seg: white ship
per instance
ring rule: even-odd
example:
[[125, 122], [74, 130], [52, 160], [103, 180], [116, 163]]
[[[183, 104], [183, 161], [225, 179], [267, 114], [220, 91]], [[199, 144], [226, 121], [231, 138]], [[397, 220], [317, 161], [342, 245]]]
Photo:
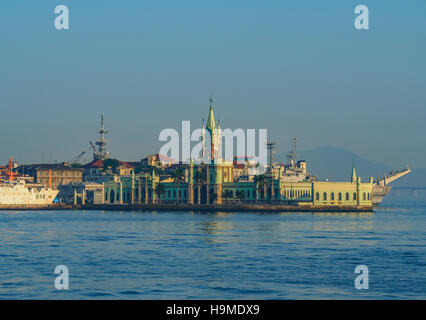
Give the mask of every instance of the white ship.
[[40, 184], [27, 184], [25, 180], [21, 178], [15, 179], [16, 174], [13, 170], [13, 164], [11, 157], [5, 175], [8, 176], [8, 180], [0, 180], [0, 205], [47, 205], [53, 203], [59, 191]]
[[2, 180], [0, 183], [0, 205], [44, 205], [51, 204], [54, 200], [58, 194], [59, 190], [55, 190], [41, 185], [35, 184], [31, 184], [27, 185], [25, 181], [17, 179], [18, 180], [6, 181]]

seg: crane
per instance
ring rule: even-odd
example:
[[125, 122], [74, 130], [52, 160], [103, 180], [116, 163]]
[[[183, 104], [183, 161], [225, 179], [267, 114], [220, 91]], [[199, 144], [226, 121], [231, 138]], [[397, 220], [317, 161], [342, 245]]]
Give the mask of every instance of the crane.
[[85, 153], [85, 151], [82, 152], [70, 161], [70, 164], [73, 165], [79, 165], [82, 157]]

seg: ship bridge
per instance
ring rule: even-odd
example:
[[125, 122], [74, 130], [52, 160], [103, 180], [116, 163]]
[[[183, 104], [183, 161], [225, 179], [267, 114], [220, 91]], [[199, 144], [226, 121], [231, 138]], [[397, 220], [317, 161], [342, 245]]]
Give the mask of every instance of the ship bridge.
[[402, 177], [411, 172], [411, 169], [409, 168], [404, 168], [406, 169], [395, 171], [393, 171], [388, 175], [385, 174], [384, 178], [377, 179], [375, 182], [376, 184], [381, 186], [385, 186], [390, 183]]

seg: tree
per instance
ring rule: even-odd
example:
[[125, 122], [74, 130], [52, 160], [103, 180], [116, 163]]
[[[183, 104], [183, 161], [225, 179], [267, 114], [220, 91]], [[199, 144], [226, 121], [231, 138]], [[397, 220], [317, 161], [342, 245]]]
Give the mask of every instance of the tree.
[[161, 205], [161, 198], [164, 193], [165, 195], [165, 186], [162, 184], [160, 183], [159, 182], [155, 188], [155, 193], [157, 196], [160, 203]]
[[217, 193], [212, 190], [210, 190], [209, 196], [209, 200], [211, 203], [215, 203], [213, 202], [217, 199], [218, 195]]
[[242, 202], [246, 199], [246, 194], [244, 190], [238, 190], [236, 193], [237, 198]]
[[198, 204], [201, 204], [201, 185], [205, 183], [206, 181], [206, 172], [203, 170], [199, 171], [197, 170], [194, 175], [194, 179], [196, 184], [197, 184], [198, 197], [197, 198], [198, 200]]
[[151, 175], [152, 175], [153, 172], [158, 176], [163, 174], [164, 172], [163, 170], [157, 167], [153, 166], [145, 165], [144, 166], [138, 165], [134, 170], [135, 174], [142, 173], [147, 173]]
[[184, 172], [182, 168], [178, 168], [174, 171], [173, 176], [173, 180], [174, 184], [177, 184], [177, 193], [178, 205], [180, 201], [180, 183], [184, 182], [185, 180], [185, 176]]
[[103, 160], [103, 166], [102, 170], [104, 171], [110, 169], [113, 171], [116, 171], [117, 168], [120, 164], [118, 160], [116, 159], [107, 159]]
[[229, 200], [228, 199], [233, 197], [233, 192], [230, 190], [225, 190], [222, 192], [222, 196], [225, 200]]
[[264, 176], [263, 187], [264, 190], [263, 191], [264, 200], [266, 201], [267, 199], [267, 187], [269, 180], [267, 175], [266, 174], [262, 175]]
[[254, 177], [254, 181], [256, 185], [256, 201], [260, 200], [259, 199], [259, 191], [261, 188], [266, 182], [266, 176], [263, 174], [259, 174]]

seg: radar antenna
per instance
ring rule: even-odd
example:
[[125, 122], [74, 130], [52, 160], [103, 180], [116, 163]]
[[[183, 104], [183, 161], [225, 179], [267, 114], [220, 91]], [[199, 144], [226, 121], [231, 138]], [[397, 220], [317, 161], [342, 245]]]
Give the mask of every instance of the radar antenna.
[[298, 156], [297, 151], [296, 153], [297, 147], [297, 140], [298, 139], [294, 138], [292, 140], [292, 151], [289, 152], [287, 156], [289, 162], [291, 166], [294, 166], [296, 159], [297, 161]]

